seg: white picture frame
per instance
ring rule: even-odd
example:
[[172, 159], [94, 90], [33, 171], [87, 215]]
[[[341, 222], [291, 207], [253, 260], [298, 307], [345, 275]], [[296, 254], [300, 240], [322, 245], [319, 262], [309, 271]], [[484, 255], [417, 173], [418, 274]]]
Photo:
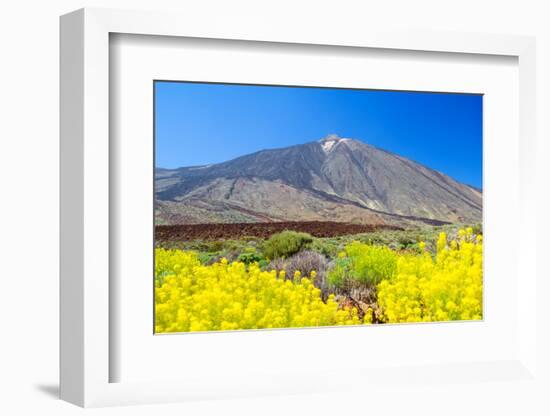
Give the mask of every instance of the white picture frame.
[[[369, 383], [380, 382], [385, 385], [414, 379], [428, 385], [453, 378], [473, 383], [500, 380], [537, 383], [536, 339], [536, 320], [522, 318], [536, 315], [536, 284], [535, 251], [528, 249], [536, 239], [535, 196], [533, 187], [535, 176], [535, 39], [528, 37], [501, 35], [386, 31], [379, 28], [352, 28], [348, 31], [331, 32], [312, 24], [306, 32], [300, 27], [280, 27], [275, 23], [253, 21], [237, 27], [221, 19], [206, 27], [187, 16], [159, 13], [97, 9], [83, 9], [61, 17], [61, 337], [60, 341], [61, 379], [60, 398], [84, 407], [280, 394], [314, 393], [345, 390], [353, 387], [353, 378], [366, 380], [360, 366], [353, 376], [331, 368], [323, 379], [319, 373], [283, 373], [260, 380], [242, 381], [229, 374], [221, 374], [218, 380], [196, 377], [175, 381], [112, 382], [111, 365], [119, 359], [111, 348], [110, 311], [114, 308], [109, 277], [113, 262], [109, 248], [112, 222], [109, 190], [112, 172], [116, 169], [109, 155], [110, 115], [109, 34], [120, 34], [229, 40], [257, 42], [398, 50], [426, 51], [444, 54], [499, 55], [517, 58], [519, 69], [519, 144], [518, 239], [518, 266], [523, 272], [517, 295], [518, 346], [507, 359], [462, 363], [444, 362], [437, 364], [419, 362], [417, 366], [404, 368], [369, 368]], [[326, 337], [336, 336], [327, 332]]]

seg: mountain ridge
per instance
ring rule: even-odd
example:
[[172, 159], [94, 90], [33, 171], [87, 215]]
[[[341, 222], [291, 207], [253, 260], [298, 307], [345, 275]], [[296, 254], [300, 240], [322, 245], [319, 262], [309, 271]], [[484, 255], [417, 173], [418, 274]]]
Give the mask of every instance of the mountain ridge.
[[341, 222], [380, 223], [395, 222], [394, 216], [416, 218], [439, 222], [476, 222], [481, 220], [482, 204], [482, 192], [469, 185], [461, 183], [443, 173], [391, 152], [354, 139], [329, 135], [323, 139], [282, 148], [262, 150], [219, 163], [170, 169], [155, 168], [156, 216], [160, 223], [191, 223], [314, 220], [334, 219]]

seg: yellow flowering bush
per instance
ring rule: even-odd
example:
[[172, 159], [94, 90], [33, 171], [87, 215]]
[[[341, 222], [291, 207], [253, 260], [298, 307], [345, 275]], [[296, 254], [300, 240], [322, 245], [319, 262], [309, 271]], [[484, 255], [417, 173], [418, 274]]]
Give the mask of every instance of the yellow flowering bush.
[[177, 250], [168, 250], [157, 248], [155, 252], [155, 329], [157, 333], [219, 330], [299, 327], [360, 324], [356, 308], [341, 308], [335, 300], [334, 295], [330, 295], [325, 303], [322, 299], [320, 290], [314, 286], [315, 272], [308, 277], [302, 277], [299, 272], [294, 273], [293, 279], [285, 279], [283, 270], [278, 275], [276, 271], [262, 271], [256, 262], [248, 265], [242, 262], [228, 263], [226, 259], [208, 266], [201, 264], [196, 253]]
[[329, 273], [328, 278], [329, 283], [338, 288], [345, 286], [345, 284], [354, 282], [368, 286], [375, 285], [384, 279], [391, 277], [395, 272], [397, 264], [397, 254], [386, 246], [378, 246], [362, 243], [358, 241], [354, 241], [345, 247], [344, 252], [339, 253], [333, 268]]
[[[396, 322], [444, 321], [455, 320], [482, 320], [482, 237], [474, 235], [471, 228], [459, 230], [456, 240], [449, 241], [445, 233], [441, 233], [436, 245], [437, 249], [435, 258], [425, 251], [420, 255], [399, 255], [394, 276], [377, 284], [377, 300], [382, 313], [382, 321], [391, 323]], [[419, 248], [426, 249], [423, 243]]]
[[252, 251], [230, 263], [225, 258], [211, 265], [202, 264], [197, 252], [157, 248], [155, 252], [155, 329], [156, 333], [222, 330], [301, 327], [382, 323], [463, 320], [482, 320], [482, 270], [483, 244], [481, 235], [475, 235], [472, 228], [458, 230], [456, 238], [449, 239], [445, 233], [440, 233], [435, 245], [435, 254], [431, 253], [424, 242], [419, 242], [416, 251], [396, 252], [386, 247], [353, 241], [337, 254], [328, 273], [328, 285], [323, 285], [326, 269], [317, 264], [300, 269], [292, 266], [290, 260], [273, 270], [262, 270]]

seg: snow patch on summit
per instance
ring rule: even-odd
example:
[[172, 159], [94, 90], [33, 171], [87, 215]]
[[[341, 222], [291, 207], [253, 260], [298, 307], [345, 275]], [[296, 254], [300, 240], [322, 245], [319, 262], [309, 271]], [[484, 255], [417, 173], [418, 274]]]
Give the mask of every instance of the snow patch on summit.
[[322, 148], [325, 153], [329, 153], [338, 143], [343, 142], [351, 141], [351, 139], [346, 138], [342, 138], [336, 135], [330, 135], [320, 141]]
[[328, 153], [333, 147], [337, 142], [337, 140], [332, 140], [330, 141], [326, 141], [323, 143], [322, 144], [323, 151], [326, 153]]

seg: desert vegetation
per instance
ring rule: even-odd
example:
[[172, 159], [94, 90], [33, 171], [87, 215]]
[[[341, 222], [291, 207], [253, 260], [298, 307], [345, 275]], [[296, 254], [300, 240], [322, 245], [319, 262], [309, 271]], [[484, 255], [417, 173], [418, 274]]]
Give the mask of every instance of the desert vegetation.
[[482, 319], [482, 230], [480, 225], [447, 225], [434, 227], [428, 226], [404, 230], [396, 227], [348, 231], [345, 227], [339, 227], [340, 232], [314, 235], [300, 228], [263, 231], [244, 236], [238, 227], [233, 239], [225, 230], [224, 238], [185, 238], [157, 227], [155, 257], [155, 321], [157, 333], [222, 330], [398, 323]]

